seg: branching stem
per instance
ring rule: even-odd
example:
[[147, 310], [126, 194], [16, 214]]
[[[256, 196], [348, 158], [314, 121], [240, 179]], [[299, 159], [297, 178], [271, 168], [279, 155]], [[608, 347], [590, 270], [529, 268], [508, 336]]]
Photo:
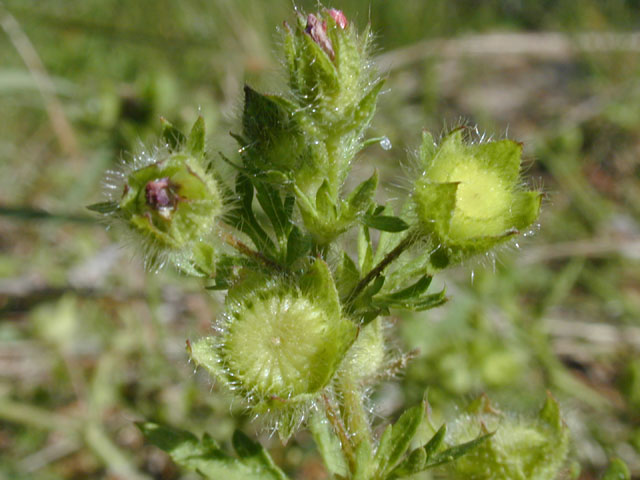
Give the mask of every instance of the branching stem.
[[279, 272], [283, 271], [283, 267], [260, 252], [252, 249], [244, 243], [236, 238], [232, 235], [227, 233], [222, 235], [222, 240], [229, 245], [241, 253], [249, 257], [256, 259], [268, 267], [273, 269]]
[[374, 280], [381, 274], [388, 265], [394, 261], [410, 246], [414, 243], [415, 239], [413, 235], [409, 234], [392, 250], [372, 269], [363, 277], [353, 289], [347, 298], [347, 304], [349, 304], [357, 298], [360, 293]]

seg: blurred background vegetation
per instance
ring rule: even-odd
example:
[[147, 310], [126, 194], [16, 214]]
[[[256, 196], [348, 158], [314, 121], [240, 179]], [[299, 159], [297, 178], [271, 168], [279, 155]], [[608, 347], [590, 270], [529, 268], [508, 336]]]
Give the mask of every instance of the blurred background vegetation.
[[[229, 131], [237, 128], [244, 81], [261, 90], [281, 90], [278, 25], [293, 18], [291, 0], [3, 0], [0, 7], [0, 479], [185, 479], [162, 452], [145, 444], [133, 422], [147, 419], [211, 434], [225, 445], [236, 425], [251, 433], [257, 427], [201, 372], [194, 373], [184, 350], [185, 340], [206, 335], [221, 306], [221, 295], [204, 293], [197, 283], [166, 270], [157, 275], [145, 273], [139, 260], [83, 208], [101, 199], [101, 177], [119, 159], [154, 144], [162, 116], [183, 127], [202, 114], [208, 123], [210, 152], [234, 153]], [[471, 262], [439, 277], [453, 300], [435, 311], [395, 317], [394, 344], [421, 351], [404, 376], [372, 393], [379, 419], [393, 417], [404, 406], [418, 402], [427, 388], [436, 420], [450, 420], [477, 395], [485, 391], [501, 409], [523, 415], [535, 412], [549, 389], [559, 400], [573, 436], [572, 458], [566, 474], [596, 479], [612, 456], [621, 456], [640, 479], [640, 37], [640, 2], [636, 0], [387, 0], [343, 0], [334, 5], [362, 28], [371, 19], [379, 63], [388, 79], [370, 135], [386, 135], [394, 146], [388, 152], [374, 145], [361, 154], [353, 176], [365, 176], [375, 164], [382, 172], [389, 199], [407, 195], [400, 164], [415, 154], [423, 127], [437, 133], [463, 119], [496, 137], [508, 136], [524, 142], [531, 181], [548, 193], [536, 233], [490, 259]], [[261, 433], [277, 462], [298, 479], [326, 478], [309, 436], [301, 434], [285, 448]], [[315, 1], [298, 1], [299, 8], [316, 9]]]

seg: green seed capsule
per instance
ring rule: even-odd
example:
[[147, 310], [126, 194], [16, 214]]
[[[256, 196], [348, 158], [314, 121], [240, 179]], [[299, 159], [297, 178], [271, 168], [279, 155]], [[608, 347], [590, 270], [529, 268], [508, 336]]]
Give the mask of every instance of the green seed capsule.
[[357, 329], [353, 323], [341, 315], [336, 291], [325, 263], [318, 259], [309, 273], [302, 278], [302, 287], [297, 287], [282, 279], [270, 279], [259, 276], [251, 276], [228, 293], [226, 313], [216, 327], [220, 335], [197, 342], [192, 348], [192, 357], [196, 363], [205, 367], [219, 380], [242, 395], [255, 413], [271, 414], [280, 435], [285, 439], [301, 424], [308, 409], [332, 380], [348, 349], [355, 339]]
[[569, 442], [569, 431], [561, 418], [559, 408], [555, 400], [550, 396], [536, 419], [520, 419], [500, 414], [491, 408], [487, 401], [477, 402], [480, 409], [458, 420], [452, 432], [454, 444], [469, 441], [482, 432], [495, 432], [492, 436], [453, 463], [451, 469], [455, 479], [488, 480], [500, 479], [521, 480], [549, 480], [556, 479], [567, 457]]
[[424, 133], [421, 160], [424, 171], [415, 183], [413, 197], [418, 232], [432, 243], [434, 248], [438, 247], [437, 258], [445, 265], [488, 250], [508, 240], [515, 234], [530, 227], [539, 215], [541, 195], [538, 191], [528, 191], [522, 188], [520, 181], [521, 144], [508, 140], [467, 145], [463, 140], [463, 129], [457, 129], [445, 137], [441, 144], [436, 148], [430, 135]]

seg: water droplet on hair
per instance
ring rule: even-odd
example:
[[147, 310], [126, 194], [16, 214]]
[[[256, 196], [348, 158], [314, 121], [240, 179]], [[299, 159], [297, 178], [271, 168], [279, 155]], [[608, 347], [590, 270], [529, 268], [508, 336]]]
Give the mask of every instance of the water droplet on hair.
[[392, 144], [389, 138], [385, 136], [385, 137], [382, 138], [379, 143], [381, 148], [384, 150], [388, 151], [389, 150], [392, 148]]

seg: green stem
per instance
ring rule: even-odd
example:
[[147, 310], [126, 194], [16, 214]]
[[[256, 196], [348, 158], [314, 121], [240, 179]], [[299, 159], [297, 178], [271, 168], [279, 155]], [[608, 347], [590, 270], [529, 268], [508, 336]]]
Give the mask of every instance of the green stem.
[[[341, 402], [342, 416], [346, 430], [349, 436], [350, 449], [354, 452], [358, 450], [359, 445], [365, 442], [372, 446], [373, 443], [368, 414], [364, 406], [364, 394], [362, 385], [350, 375], [347, 374], [340, 377], [338, 381], [338, 392], [341, 397]], [[351, 467], [353, 473], [356, 466], [355, 463]]]
[[350, 471], [354, 472], [356, 463], [355, 453], [347, 431], [339, 413], [328, 396], [324, 393], [323, 398], [326, 416], [334, 431], [339, 438], [341, 447], [344, 455], [348, 462]]
[[384, 271], [385, 268], [394, 261], [410, 246], [415, 242], [415, 235], [409, 234], [392, 250], [372, 269], [365, 275], [353, 289], [347, 298], [347, 305], [354, 301], [363, 290]]

